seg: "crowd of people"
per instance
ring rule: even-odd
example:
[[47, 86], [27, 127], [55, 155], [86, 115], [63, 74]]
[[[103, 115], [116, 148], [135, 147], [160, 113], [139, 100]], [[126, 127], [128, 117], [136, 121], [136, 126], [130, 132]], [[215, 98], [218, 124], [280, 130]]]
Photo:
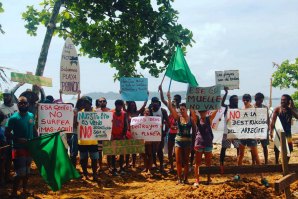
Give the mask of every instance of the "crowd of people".
[[[132, 117], [143, 116], [152, 116], [161, 117], [162, 125], [161, 129], [162, 135], [159, 142], [145, 142], [145, 154], [130, 154], [115, 156], [116, 155], [107, 156], [106, 160], [111, 176], [125, 175], [130, 166], [135, 167], [137, 156], [142, 157], [144, 164], [143, 171], [150, 175], [153, 169], [157, 170], [163, 175], [167, 174], [164, 167], [164, 152], [165, 138], [167, 139], [168, 159], [170, 169], [167, 171], [173, 174], [177, 173], [177, 184], [191, 184], [197, 188], [200, 184], [200, 168], [203, 157], [207, 167], [212, 165], [213, 135], [211, 125], [217, 111], [207, 115], [207, 110], [196, 112], [192, 109], [188, 110], [185, 103], [181, 103], [182, 99], [181, 95], [174, 95], [172, 101], [172, 94], [167, 92], [167, 101], [163, 93], [162, 86], [159, 86], [160, 96], [152, 98], [148, 107], [146, 100], [140, 110], [134, 101], [124, 101], [120, 99], [116, 100], [113, 108], [108, 108], [106, 97], [101, 97], [95, 101], [95, 107], [93, 107], [93, 101], [91, 97], [78, 95], [78, 100], [74, 106], [74, 132], [68, 135], [69, 152], [70, 160], [75, 167], [81, 166], [82, 177], [89, 180], [88, 165], [91, 161], [92, 180], [97, 181], [99, 173], [103, 171], [103, 146], [102, 141], [94, 140], [79, 140], [77, 132], [78, 128], [77, 116], [79, 112], [112, 112], [112, 135], [111, 140], [133, 139], [130, 130], [130, 122]], [[61, 90], [60, 97], [57, 101], [51, 96], [45, 96], [41, 88], [41, 99], [30, 90], [22, 93], [18, 99], [14, 99], [14, 91], [23, 84], [18, 84], [15, 89], [3, 93], [3, 103], [0, 107], [0, 120], [1, 124], [0, 133], [0, 156], [1, 160], [0, 181], [1, 185], [11, 182], [10, 170], [13, 161], [15, 174], [13, 181], [13, 187], [12, 196], [17, 196], [17, 191], [22, 181], [23, 191], [26, 195], [29, 174], [32, 160], [24, 144], [28, 140], [38, 135], [36, 129], [37, 103], [63, 103]], [[242, 165], [246, 145], [250, 148], [253, 164], [261, 164], [257, 146], [260, 141], [264, 154], [264, 163], [268, 165], [268, 151], [269, 139], [272, 138], [276, 119], [279, 118], [284, 129], [290, 151], [293, 151], [291, 128], [292, 117], [298, 118], [298, 114], [290, 95], [282, 95], [280, 105], [274, 109], [271, 124], [267, 119], [268, 129], [267, 139], [263, 140], [248, 139], [244, 140], [233, 140], [227, 139], [227, 131], [226, 122], [228, 109], [268, 108], [263, 104], [264, 96], [261, 92], [254, 95], [255, 104], [250, 94], [244, 94], [242, 98], [243, 106], [239, 106], [237, 94], [229, 97], [229, 105], [225, 104], [228, 92], [226, 86], [221, 105], [225, 107], [224, 118], [225, 125], [220, 154], [220, 162], [221, 172], [224, 173], [224, 162], [227, 150], [233, 143], [237, 156], [237, 164]], [[195, 182], [188, 182], [188, 174], [194, 163], [195, 165], [194, 171], [195, 177]], [[268, 181], [261, 173], [261, 183], [265, 186], [269, 186]], [[278, 162], [279, 150], [275, 147], [276, 165]], [[208, 174], [207, 183], [211, 183], [211, 178]], [[240, 175], [236, 175], [234, 179], [239, 179]], [[163, 103], [166, 108], [161, 108]]]

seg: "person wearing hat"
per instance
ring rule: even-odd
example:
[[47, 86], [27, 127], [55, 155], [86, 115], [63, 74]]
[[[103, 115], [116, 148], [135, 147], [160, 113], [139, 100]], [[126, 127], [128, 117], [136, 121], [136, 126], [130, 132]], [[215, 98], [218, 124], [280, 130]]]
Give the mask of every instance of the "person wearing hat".
[[[88, 180], [88, 173], [87, 169], [88, 163], [88, 154], [90, 158], [91, 160], [91, 165], [93, 177], [93, 180], [96, 181], [98, 177], [97, 174], [97, 162], [99, 158], [98, 148], [97, 144], [97, 140], [80, 140], [79, 138], [78, 143], [78, 148], [80, 155], [80, 162], [83, 172], [84, 177]], [[82, 106], [83, 109], [80, 111], [85, 112], [94, 112], [92, 106], [92, 98], [88, 96], [84, 96], [80, 98], [80, 102]], [[79, 125], [77, 129], [80, 129]]]
[[[18, 111], [18, 109], [17, 104], [13, 103], [12, 92], [7, 89], [5, 89], [3, 93], [3, 99], [4, 103], [0, 105], [0, 110], [4, 115], [4, 119], [1, 123], [1, 126], [5, 126], [6, 123], [9, 117], [11, 117], [14, 113]], [[9, 148], [7, 148], [5, 156], [6, 157], [5, 172], [5, 180], [6, 182], [10, 181], [10, 173], [12, 161], [12, 157], [11, 155], [12, 151], [10, 146]], [[9, 139], [7, 139], [7, 144], [11, 145], [12, 143], [13, 142]]]
[[154, 97], [151, 99], [151, 103], [149, 107], [150, 111], [150, 116], [157, 116], [162, 118], [162, 134], [161, 141], [159, 142], [155, 142], [153, 145], [153, 154], [152, 152], [153, 160], [153, 164], [157, 165], [156, 164], [156, 152], [159, 159], [160, 165], [160, 171], [163, 175], [165, 173], [163, 165], [164, 153], [163, 155], [164, 141], [164, 137], [166, 136], [166, 132], [168, 132], [169, 126], [168, 114], [166, 110], [162, 108], [161, 107], [161, 103], [158, 97]]

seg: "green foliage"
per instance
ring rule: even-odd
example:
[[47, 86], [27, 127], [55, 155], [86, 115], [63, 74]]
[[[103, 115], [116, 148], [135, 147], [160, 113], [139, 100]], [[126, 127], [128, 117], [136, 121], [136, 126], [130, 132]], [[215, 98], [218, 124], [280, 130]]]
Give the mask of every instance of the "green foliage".
[[[289, 60], [287, 60], [283, 62], [282, 63], [272, 75], [273, 79], [272, 85], [275, 87], [280, 87], [281, 89], [286, 88], [293, 88], [298, 89], [298, 59], [297, 57], [294, 63], [290, 63]], [[293, 95], [292, 93], [292, 97], [295, 102], [295, 106], [298, 107], [298, 91], [296, 91]]]
[[[71, 1], [65, 0], [62, 9], [57, 18], [55, 32], [58, 36], [63, 38], [70, 37], [76, 45], [80, 45], [80, 50], [81, 54], [91, 57], [100, 58], [102, 63], [108, 63], [119, 72], [113, 77], [116, 79], [123, 76], [133, 76], [137, 77], [143, 75], [137, 70], [148, 69], [152, 76], [158, 77], [159, 73], [163, 72], [168, 64], [176, 45], [180, 45], [184, 51], [186, 46], [191, 46], [193, 41], [192, 36], [192, 32], [181, 25], [177, 23], [178, 17], [178, 12], [172, 8], [170, 0], [158, 0], [156, 5], [153, 7], [150, 0], [109, 0], [95, 1], [97, 0]], [[42, 7], [39, 11], [32, 6], [27, 6], [27, 11], [23, 13], [23, 18], [26, 22], [27, 33], [34, 36], [40, 24], [47, 26], [55, 0], [44, 0], [40, 5]]]
[[[0, 0], [0, 13], [3, 13], [4, 11], [3, 6]], [[0, 23], [0, 33], [3, 34], [5, 33], [2, 28], [2, 26]]]

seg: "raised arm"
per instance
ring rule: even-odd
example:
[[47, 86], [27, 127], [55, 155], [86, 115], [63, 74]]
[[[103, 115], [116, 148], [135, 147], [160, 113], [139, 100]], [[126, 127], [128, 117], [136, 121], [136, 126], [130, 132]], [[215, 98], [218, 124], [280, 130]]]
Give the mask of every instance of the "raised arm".
[[171, 99], [171, 95], [169, 90], [167, 94], [168, 100], [168, 108], [170, 112], [175, 120], [178, 120], [179, 118], [177, 111], [172, 107]]
[[226, 98], [228, 93], [228, 87], [224, 87], [225, 93], [222, 99], [221, 106], [226, 106], [225, 103]]
[[147, 104], [148, 100], [146, 101], [144, 101], [143, 105], [138, 111], [139, 114], [143, 113]]
[[168, 102], [165, 100], [162, 88], [162, 85], [159, 85], [158, 89], [160, 93], [160, 97], [162, 102], [163, 102], [164, 105], [168, 107]]

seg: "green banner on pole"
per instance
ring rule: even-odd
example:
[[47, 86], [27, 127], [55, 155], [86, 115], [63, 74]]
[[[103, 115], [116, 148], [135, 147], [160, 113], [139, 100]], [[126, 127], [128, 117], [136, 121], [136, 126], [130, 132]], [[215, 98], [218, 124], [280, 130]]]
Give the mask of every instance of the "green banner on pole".
[[52, 87], [52, 80], [53, 79], [40, 76], [36, 76], [31, 74], [25, 74], [13, 72], [11, 72], [11, 81], [18, 82], [22, 82], [30, 84], [39, 86], [43, 86]]

